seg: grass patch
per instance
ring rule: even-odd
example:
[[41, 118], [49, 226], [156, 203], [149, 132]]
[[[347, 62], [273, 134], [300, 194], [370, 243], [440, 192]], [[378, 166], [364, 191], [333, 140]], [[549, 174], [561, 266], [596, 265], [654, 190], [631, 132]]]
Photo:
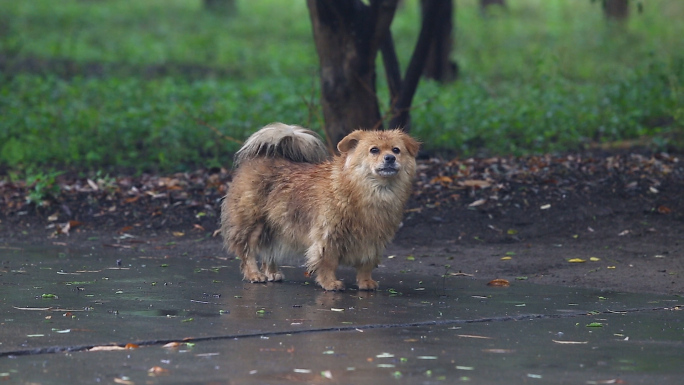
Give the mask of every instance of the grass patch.
[[[321, 132], [316, 56], [305, 2], [238, 1], [238, 15], [231, 17], [206, 13], [200, 0], [0, 1], [0, 170], [34, 170], [46, 167], [94, 170], [121, 167], [139, 172], [149, 170], [175, 171], [208, 166], [227, 166], [238, 143], [263, 124], [278, 121], [307, 125]], [[621, 26], [605, 22], [598, 5], [588, 1], [519, 0], [482, 18], [475, 0], [458, 1], [455, 57], [461, 69], [461, 81], [446, 85], [423, 81], [414, 100], [413, 131], [431, 150], [447, 149], [468, 156], [480, 153], [519, 154], [573, 150], [595, 143], [649, 138], [649, 142], [663, 148], [674, 145], [681, 149], [684, 118], [684, 55], [680, 52], [683, 29], [684, 3], [677, 0], [646, 2], [642, 14], [636, 12]], [[419, 12], [416, 1], [407, 1], [397, 14], [392, 28], [401, 62], [406, 66], [418, 31]], [[387, 101], [387, 90], [380, 84], [381, 101]]]

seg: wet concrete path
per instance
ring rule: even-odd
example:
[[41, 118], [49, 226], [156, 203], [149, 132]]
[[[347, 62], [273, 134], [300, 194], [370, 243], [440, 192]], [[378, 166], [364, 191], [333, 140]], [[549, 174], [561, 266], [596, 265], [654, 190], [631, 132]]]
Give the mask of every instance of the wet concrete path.
[[[248, 284], [240, 281], [238, 261], [137, 252], [124, 254], [107, 248], [55, 250], [7, 245], [0, 248], [1, 274], [0, 379], [16, 383], [54, 384], [63, 383], [297, 383], [445, 383], [632, 384], [680, 384], [684, 375], [684, 323], [682, 298], [533, 285], [518, 280], [509, 287], [489, 287], [486, 282], [465, 277], [431, 277], [376, 271], [382, 290], [375, 292], [324, 292], [303, 275], [303, 268], [285, 268], [286, 282], [273, 284]], [[341, 270], [345, 282], [353, 282], [353, 270]]]

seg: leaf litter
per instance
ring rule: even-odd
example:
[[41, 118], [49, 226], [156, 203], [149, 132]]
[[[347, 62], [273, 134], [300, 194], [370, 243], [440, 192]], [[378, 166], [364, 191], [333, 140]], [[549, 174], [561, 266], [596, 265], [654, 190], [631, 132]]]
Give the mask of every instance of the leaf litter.
[[[218, 203], [225, 194], [232, 177], [232, 170], [226, 167], [163, 175], [148, 174], [102, 178], [95, 175], [85, 176], [81, 173], [64, 173], [56, 177], [59, 193], [47, 199], [34, 209], [27, 199], [33, 188], [25, 180], [0, 180], [0, 218], [11, 218], [15, 224], [37, 214], [40, 221], [56, 224], [54, 236], [67, 235], [84, 227], [115, 223], [121, 229], [128, 231], [142, 227], [186, 223], [183, 229], [173, 230], [179, 238], [190, 232], [214, 232]], [[477, 209], [499, 204], [514, 197], [519, 190], [544, 191], [551, 197], [572, 190], [595, 189], [598, 181], [617, 185], [623, 192], [662, 195], [663, 183], [684, 180], [684, 170], [678, 157], [664, 152], [648, 154], [632, 153], [600, 154], [587, 152], [560, 156], [548, 155], [515, 157], [507, 156], [445, 160], [438, 158], [419, 160], [414, 202], [408, 210], [423, 210], [443, 204], [457, 203]], [[661, 201], [653, 207], [655, 211], [665, 216], [680, 212], [681, 208], [673, 202]], [[555, 209], [552, 201], [537, 206], [546, 211]]]

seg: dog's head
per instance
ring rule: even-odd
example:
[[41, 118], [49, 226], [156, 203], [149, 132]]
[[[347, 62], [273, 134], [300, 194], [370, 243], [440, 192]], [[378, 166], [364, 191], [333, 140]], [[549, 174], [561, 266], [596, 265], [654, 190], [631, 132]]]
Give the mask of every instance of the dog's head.
[[372, 176], [376, 179], [388, 182], [397, 178], [409, 181], [415, 173], [415, 160], [419, 147], [419, 143], [401, 130], [371, 131], [356, 130], [344, 138], [338, 143], [337, 147], [341, 154], [346, 157], [345, 164], [345, 169], [352, 169], [364, 176]]

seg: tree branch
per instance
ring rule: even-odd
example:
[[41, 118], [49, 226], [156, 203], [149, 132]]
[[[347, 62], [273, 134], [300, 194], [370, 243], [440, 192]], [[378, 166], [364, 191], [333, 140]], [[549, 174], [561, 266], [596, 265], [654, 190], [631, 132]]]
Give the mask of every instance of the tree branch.
[[395, 49], [392, 36], [390, 31], [385, 38], [381, 46], [381, 52], [390, 94], [390, 109], [392, 109], [398, 98], [402, 86], [401, 71], [400, 66]]
[[396, 102], [393, 107], [394, 112], [394, 116], [390, 122], [389, 128], [401, 128], [407, 131], [410, 131], [410, 121], [409, 108], [424, 68], [430, 46], [430, 42], [434, 37], [435, 25], [432, 21], [436, 19], [439, 9], [439, 4], [441, 0], [427, 0], [420, 33], [404, 78], [400, 94]]
[[390, 26], [393, 20], [398, 4], [398, 0], [371, 0], [370, 5], [371, 22], [374, 27], [371, 35], [372, 37], [371, 48], [375, 53], [382, 45], [390, 33]]

